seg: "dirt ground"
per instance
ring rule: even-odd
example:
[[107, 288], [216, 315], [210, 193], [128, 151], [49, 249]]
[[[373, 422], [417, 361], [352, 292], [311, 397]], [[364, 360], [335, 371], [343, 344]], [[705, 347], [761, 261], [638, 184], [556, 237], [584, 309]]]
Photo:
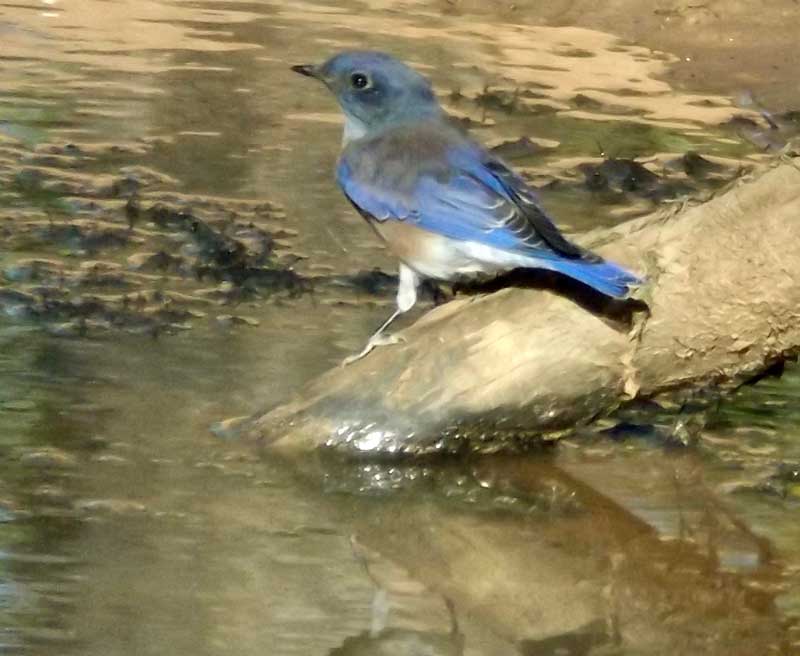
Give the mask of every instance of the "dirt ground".
[[771, 110], [795, 109], [800, 106], [800, 53], [797, 48], [800, 29], [800, 0], [770, 0], [769, 4], [746, 0], [661, 0], [641, 2], [637, 0], [554, 0], [546, 3], [533, 0], [487, 4], [482, 0], [442, 0], [452, 12], [502, 13], [517, 22], [528, 20], [553, 25], [575, 25], [609, 32], [641, 45], [673, 54], [679, 58], [670, 69], [669, 80], [678, 86], [735, 96], [750, 90], [757, 99]]

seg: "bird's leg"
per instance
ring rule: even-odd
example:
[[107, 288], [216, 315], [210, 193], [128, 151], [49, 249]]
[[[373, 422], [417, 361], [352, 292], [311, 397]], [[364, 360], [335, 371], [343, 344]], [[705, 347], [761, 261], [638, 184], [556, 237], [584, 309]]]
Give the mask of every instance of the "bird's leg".
[[383, 330], [387, 327], [403, 312], [398, 308], [380, 327], [369, 339], [364, 347], [359, 353], [349, 356], [343, 360], [342, 365], [346, 366], [363, 358], [377, 346], [389, 345], [397, 343], [403, 340], [393, 335], [383, 335]]
[[397, 297], [397, 308], [369, 339], [362, 351], [345, 359], [342, 364], [348, 365], [364, 357], [377, 346], [392, 345], [403, 341], [402, 337], [395, 335], [383, 335], [385, 329], [399, 316], [413, 307], [417, 299], [417, 291], [420, 281], [418, 274], [411, 268], [402, 263], [399, 267], [399, 283]]

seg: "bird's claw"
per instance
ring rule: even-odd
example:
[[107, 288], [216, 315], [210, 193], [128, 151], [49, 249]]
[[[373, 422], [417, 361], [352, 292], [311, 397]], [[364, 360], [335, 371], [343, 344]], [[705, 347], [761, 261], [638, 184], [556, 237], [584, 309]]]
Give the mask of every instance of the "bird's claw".
[[393, 345], [406, 342], [405, 338], [399, 335], [393, 334], [389, 335], [383, 334], [379, 334], [372, 337], [361, 351], [357, 354], [349, 356], [342, 361], [342, 366], [347, 366], [361, 359], [371, 352], [375, 347]]

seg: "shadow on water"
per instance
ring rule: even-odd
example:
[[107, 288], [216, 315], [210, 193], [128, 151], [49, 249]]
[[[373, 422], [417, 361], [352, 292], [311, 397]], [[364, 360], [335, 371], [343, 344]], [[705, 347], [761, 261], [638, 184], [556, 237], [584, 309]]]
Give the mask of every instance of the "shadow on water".
[[297, 83], [287, 64], [320, 59], [339, 47], [380, 47], [414, 62], [431, 75], [449, 111], [529, 177], [563, 227], [577, 233], [718, 190], [797, 132], [790, 113], [764, 117], [721, 96], [671, 89], [662, 76], [675, 58], [584, 28], [516, 24], [507, 10], [470, 12], [466, 3], [107, 2], [0, 3], [0, 384], [0, 652], [30, 654], [315, 654], [456, 655], [788, 653], [798, 645], [799, 587], [797, 369], [740, 391], [732, 401], [680, 412], [652, 407], [549, 449], [507, 457], [421, 463], [345, 463], [320, 455], [299, 463], [265, 458], [207, 434], [212, 421], [280, 401], [356, 348], [394, 299], [394, 265], [332, 186], [331, 170], [340, 138], [339, 118], [329, 98]]

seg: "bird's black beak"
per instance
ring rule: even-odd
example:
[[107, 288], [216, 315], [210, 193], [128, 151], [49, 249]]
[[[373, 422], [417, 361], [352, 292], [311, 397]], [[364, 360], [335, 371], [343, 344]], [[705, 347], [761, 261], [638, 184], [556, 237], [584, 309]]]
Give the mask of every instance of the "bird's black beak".
[[311, 64], [303, 64], [291, 66], [291, 70], [301, 75], [318, 79], [319, 75], [316, 66]]

